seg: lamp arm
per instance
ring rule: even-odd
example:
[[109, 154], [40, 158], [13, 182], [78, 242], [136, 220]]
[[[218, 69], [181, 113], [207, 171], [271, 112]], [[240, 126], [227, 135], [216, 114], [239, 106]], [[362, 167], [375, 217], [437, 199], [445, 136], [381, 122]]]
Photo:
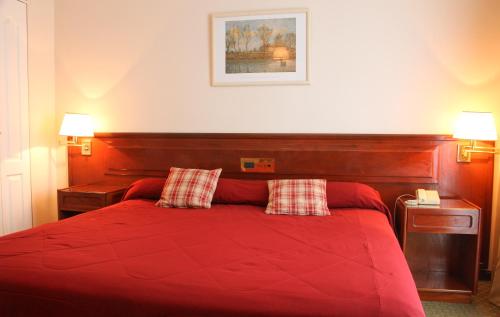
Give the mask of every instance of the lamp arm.
[[477, 146], [476, 144], [476, 140], [471, 140], [469, 145], [465, 145], [463, 146], [463, 150], [464, 152], [473, 153], [483, 153], [496, 154], [500, 154], [500, 148], [490, 147]]
[[475, 140], [470, 140], [470, 144], [457, 144], [457, 162], [471, 162], [472, 153], [477, 153], [496, 154], [500, 154], [500, 148], [490, 147], [477, 146]]
[[481, 153], [496, 154], [500, 154], [500, 149], [492, 148], [483, 148], [481, 149], [473, 149], [475, 150], [464, 149], [465, 152], [472, 153]]
[[83, 143], [79, 143], [79, 140], [77, 136], [67, 136], [66, 139], [66, 143], [60, 143], [61, 145], [65, 145], [69, 147], [83, 147], [84, 145]]

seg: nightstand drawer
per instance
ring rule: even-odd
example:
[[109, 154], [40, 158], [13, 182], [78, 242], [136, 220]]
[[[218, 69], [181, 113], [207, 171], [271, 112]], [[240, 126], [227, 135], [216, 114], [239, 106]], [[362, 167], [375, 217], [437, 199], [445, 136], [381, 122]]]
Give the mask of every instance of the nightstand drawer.
[[476, 234], [478, 233], [478, 228], [479, 214], [477, 210], [444, 210], [420, 209], [417, 208], [408, 210], [407, 232], [437, 233]]
[[94, 195], [86, 193], [71, 193], [70, 195], [66, 194], [62, 194], [60, 198], [60, 210], [84, 211], [88, 211], [98, 209], [106, 206], [105, 196], [99, 195]]

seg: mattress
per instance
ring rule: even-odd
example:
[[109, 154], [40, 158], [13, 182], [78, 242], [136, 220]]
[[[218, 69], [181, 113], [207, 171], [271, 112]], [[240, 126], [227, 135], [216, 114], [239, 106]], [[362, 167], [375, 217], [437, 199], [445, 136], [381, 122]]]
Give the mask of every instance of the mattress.
[[214, 204], [211, 209], [168, 209], [155, 207], [152, 200], [128, 200], [109, 207], [0, 238], [0, 316], [387, 316], [425, 316], [410, 271], [387, 218], [381, 211], [363, 209], [334, 209], [331, 216], [321, 217], [274, 216], [264, 214], [264, 206]]

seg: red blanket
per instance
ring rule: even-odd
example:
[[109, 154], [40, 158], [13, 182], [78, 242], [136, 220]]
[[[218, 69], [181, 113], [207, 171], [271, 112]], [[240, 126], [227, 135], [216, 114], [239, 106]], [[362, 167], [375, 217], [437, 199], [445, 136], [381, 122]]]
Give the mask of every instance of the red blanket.
[[0, 238], [0, 316], [386, 316], [425, 316], [411, 275], [385, 214], [372, 210], [346, 209], [333, 210], [332, 216], [320, 217], [276, 216], [264, 215], [263, 207], [244, 205], [215, 205], [208, 210], [164, 209], [155, 207], [151, 201], [129, 200], [117, 205]]

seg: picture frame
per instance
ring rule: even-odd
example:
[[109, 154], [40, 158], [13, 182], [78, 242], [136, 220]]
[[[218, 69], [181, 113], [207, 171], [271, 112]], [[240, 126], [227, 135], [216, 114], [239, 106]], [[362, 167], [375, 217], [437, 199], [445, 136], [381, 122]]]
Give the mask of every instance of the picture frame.
[[299, 9], [290, 9], [221, 13], [211, 14], [211, 86], [279, 85], [306, 85], [310, 83], [310, 55], [309, 51], [310, 43], [310, 13], [308, 9], [303, 8]]

